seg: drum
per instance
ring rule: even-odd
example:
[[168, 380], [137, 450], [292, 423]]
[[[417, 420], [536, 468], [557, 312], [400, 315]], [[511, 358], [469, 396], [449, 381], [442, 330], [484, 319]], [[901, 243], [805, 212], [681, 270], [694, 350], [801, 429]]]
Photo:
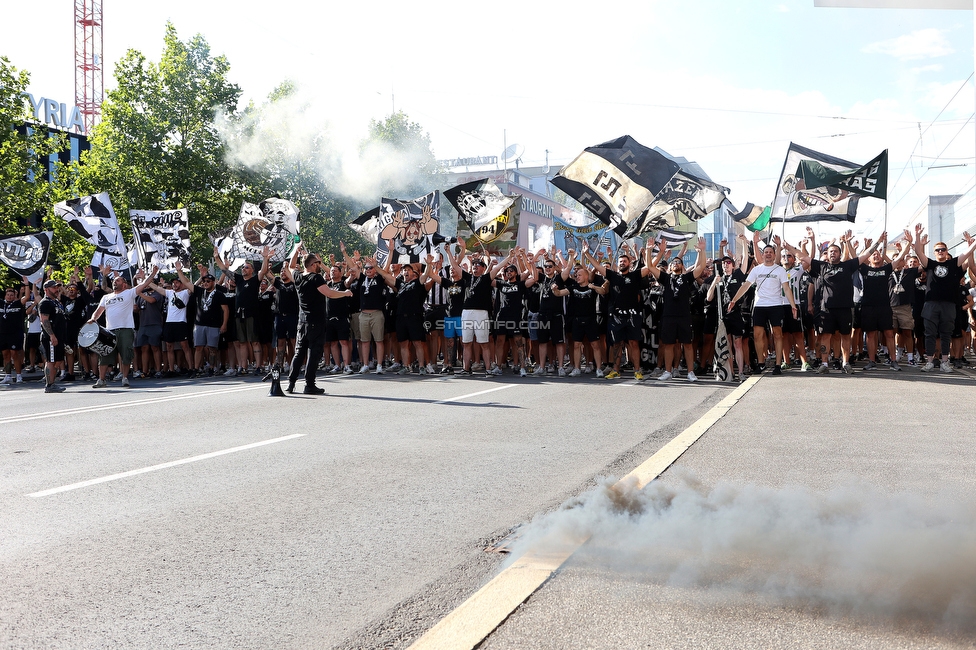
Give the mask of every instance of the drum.
[[116, 336], [110, 331], [93, 322], [84, 324], [79, 331], [78, 340], [78, 345], [100, 356], [106, 356], [114, 351], [116, 346]]

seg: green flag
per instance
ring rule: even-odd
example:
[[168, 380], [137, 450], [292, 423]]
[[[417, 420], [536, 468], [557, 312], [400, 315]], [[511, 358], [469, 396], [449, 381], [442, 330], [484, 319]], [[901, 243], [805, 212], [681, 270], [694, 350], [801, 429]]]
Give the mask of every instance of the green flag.
[[837, 171], [826, 168], [817, 161], [804, 159], [800, 161], [796, 176], [803, 179], [806, 189], [812, 189], [825, 186], [839, 189], [863, 196], [887, 200], [888, 151], [885, 150], [870, 162], [860, 168], [842, 171]]
[[756, 232], [763, 230], [767, 227], [770, 220], [771, 212], [771, 207], [767, 206], [762, 208], [751, 203], [747, 203], [745, 207], [741, 212], [730, 214], [731, 218], [751, 231]]

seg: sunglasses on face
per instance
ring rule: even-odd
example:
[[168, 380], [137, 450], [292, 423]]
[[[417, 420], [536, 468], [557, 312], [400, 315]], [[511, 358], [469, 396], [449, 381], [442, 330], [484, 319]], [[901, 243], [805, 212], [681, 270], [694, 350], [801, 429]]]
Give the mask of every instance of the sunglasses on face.
[[934, 248], [935, 252], [947, 252], [947, 248]]

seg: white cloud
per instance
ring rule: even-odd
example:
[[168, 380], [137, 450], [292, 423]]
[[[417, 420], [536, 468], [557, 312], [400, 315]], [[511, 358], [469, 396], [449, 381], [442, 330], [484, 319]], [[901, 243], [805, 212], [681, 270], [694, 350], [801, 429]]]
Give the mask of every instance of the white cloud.
[[954, 53], [953, 49], [944, 35], [944, 30], [931, 28], [915, 31], [908, 35], [869, 44], [863, 48], [862, 52], [870, 54], [886, 54], [903, 61], [924, 59], [944, 56]]

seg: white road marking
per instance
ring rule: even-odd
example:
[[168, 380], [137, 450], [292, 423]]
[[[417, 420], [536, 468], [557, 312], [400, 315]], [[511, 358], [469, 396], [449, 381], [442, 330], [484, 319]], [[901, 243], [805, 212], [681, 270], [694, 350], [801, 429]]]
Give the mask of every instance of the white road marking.
[[200, 455], [188, 458], [98, 478], [37, 492], [25, 496], [37, 498], [78, 489], [94, 485], [173, 467], [250, 449], [262, 446], [286, 441], [305, 436], [307, 434], [294, 434], [282, 437]]
[[454, 402], [481, 395], [497, 391], [515, 387], [518, 384], [504, 384], [506, 385], [497, 386], [493, 388], [456, 397], [434, 402], [434, 404], [442, 404]]
[[87, 406], [69, 409], [65, 409], [5, 418], [0, 419], [0, 424], [6, 424], [71, 415], [123, 408], [140, 405], [160, 403], [170, 401], [210, 396], [252, 390], [263, 389], [267, 390], [267, 386], [245, 386], [243, 387], [235, 387], [216, 390], [146, 399], [116, 402], [111, 404]]

